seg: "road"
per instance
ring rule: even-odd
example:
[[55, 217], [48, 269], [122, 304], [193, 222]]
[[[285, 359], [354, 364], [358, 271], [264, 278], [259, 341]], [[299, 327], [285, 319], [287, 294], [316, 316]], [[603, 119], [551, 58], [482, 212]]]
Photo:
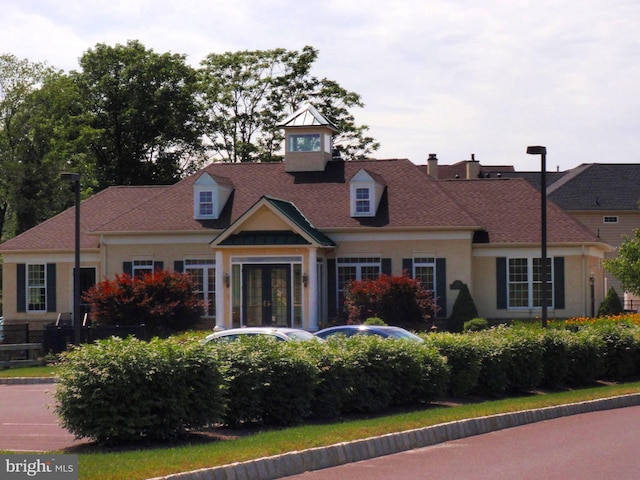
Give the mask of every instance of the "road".
[[475, 480], [592, 480], [613, 479], [620, 480], [640, 478], [640, 456], [637, 451], [640, 438], [640, 407], [630, 407], [565, 417], [504, 430], [365, 461], [289, 477], [286, 480], [327, 480], [350, 479], [384, 480], [433, 479]]
[[59, 425], [58, 419], [52, 408], [46, 406], [55, 404], [52, 394], [55, 384], [5, 385], [0, 383], [0, 450], [17, 451], [55, 451], [86, 442], [86, 440], [76, 440], [74, 436]]

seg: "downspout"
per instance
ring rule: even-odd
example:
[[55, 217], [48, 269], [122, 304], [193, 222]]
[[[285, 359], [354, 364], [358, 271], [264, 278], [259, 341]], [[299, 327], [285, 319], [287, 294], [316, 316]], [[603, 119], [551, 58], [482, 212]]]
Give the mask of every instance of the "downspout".
[[311, 331], [318, 331], [318, 291], [317, 258], [317, 247], [312, 247], [309, 249], [308, 262], [308, 287], [307, 291], [309, 310], [309, 322], [308, 326]]

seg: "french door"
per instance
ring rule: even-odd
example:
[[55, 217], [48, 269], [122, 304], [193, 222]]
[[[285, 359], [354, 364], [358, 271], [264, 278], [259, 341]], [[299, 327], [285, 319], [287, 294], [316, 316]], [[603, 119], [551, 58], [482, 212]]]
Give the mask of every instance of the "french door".
[[251, 326], [271, 325], [276, 326], [291, 326], [291, 305], [292, 301], [291, 280], [291, 264], [245, 264], [243, 268], [243, 311], [244, 325]]

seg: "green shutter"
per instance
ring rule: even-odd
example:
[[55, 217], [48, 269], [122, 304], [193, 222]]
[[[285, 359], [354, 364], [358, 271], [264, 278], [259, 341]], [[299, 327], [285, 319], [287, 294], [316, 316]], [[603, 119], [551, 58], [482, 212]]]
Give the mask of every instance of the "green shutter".
[[133, 269], [133, 263], [131, 262], [123, 262], [123, 273], [128, 275], [132, 275]]
[[507, 261], [506, 257], [496, 257], [496, 293], [497, 309], [507, 309]]
[[564, 257], [554, 257], [554, 276], [553, 281], [554, 303], [554, 309], [565, 309], [565, 282], [564, 261]]
[[154, 265], [153, 263], [154, 268], [154, 272], [157, 271], [163, 271], [164, 267], [164, 262], [162, 261], [154, 261]]
[[56, 264], [46, 264], [46, 292], [47, 312], [56, 312], [57, 310], [56, 297], [57, 293], [56, 284]]
[[16, 264], [17, 269], [16, 282], [17, 292], [17, 312], [26, 312], [26, 264]]
[[327, 286], [328, 284], [327, 292], [328, 308], [327, 312], [330, 319], [335, 319], [337, 316], [337, 284], [336, 259], [327, 259]]
[[392, 262], [390, 258], [382, 258], [381, 261], [381, 266], [382, 274], [389, 275], [393, 274], [392, 273]]
[[447, 317], [447, 297], [446, 264], [446, 258], [435, 258], [436, 268], [436, 272], [435, 285], [437, 298], [436, 299], [436, 303], [439, 308], [437, 315], [439, 317]]
[[402, 259], [402, 263], [403, 275], [406, 273], [410, 278], [413, 278], [413, 259], [411, 258], [404, 258], [406, 259]]
[[174, 261], [174, 271], [176, 272], [183, 273], [184, 271], [184, 261], [178, 260], [176, 261]]

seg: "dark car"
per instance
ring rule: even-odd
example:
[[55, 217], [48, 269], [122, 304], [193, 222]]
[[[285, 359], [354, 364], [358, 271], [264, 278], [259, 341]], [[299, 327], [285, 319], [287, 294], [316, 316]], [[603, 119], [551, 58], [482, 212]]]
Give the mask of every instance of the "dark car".
[[356, 335], [362, 335], [377, 336], [394, 339], [406, 339], [419, 342], [423, 342], [422, 338], [402, 328], [394, 326], [360, 325], [344, 325], [326, 328], [315, 333], [315, 335], [323, 339], [336, 335], [341, 335], [349, 337]]

